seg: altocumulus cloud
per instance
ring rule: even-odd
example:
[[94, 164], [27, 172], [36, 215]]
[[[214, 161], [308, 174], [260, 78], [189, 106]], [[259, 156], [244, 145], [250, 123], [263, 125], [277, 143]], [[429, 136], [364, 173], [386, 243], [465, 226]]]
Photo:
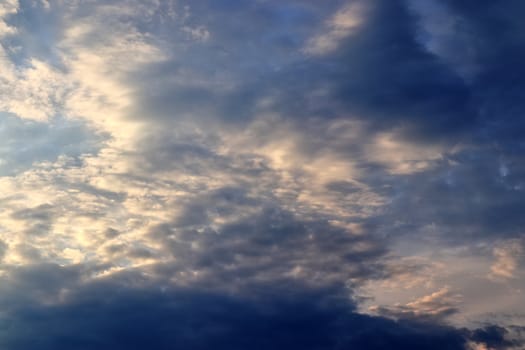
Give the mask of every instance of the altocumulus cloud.
[[525, 9], [521, 2], [406, 0], [341, 1], [118, 0], [106, 1], [11, 0], [0, 3], [0, 305], [0, 343], [4, 349], [516, 349], [523, 348], [523, 214], [525, 181], [521, 78], [524, 36], [519, 14]]

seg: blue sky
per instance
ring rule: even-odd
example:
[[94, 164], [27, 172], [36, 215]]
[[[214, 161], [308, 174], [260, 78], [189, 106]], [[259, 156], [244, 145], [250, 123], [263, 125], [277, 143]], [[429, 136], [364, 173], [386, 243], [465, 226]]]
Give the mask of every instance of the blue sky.
[[521, 1], [451, 0], [238, 0], [4, 0], [0, 4], [0, 342], [3, 349], [435, 349], [522, 349], [525, 345], [524, 268], [525, 144], [523, 44], [525, 40], [522, 16], [525, 6]]

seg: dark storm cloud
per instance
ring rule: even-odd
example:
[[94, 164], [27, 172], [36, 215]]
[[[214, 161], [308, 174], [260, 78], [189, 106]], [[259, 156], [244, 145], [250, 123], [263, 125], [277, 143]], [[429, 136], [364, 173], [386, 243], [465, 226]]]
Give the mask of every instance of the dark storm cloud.
[[490, 325], [483, 328], [477, 329], [471, 332], [470, 337], [474, 341], [480, 343], [486, 344], [490, 348], [498, 350], [501, 349], [506, 349], [514, 347], [518, 347], [524, 343], [522, 341], [516, 340], [507, 339], [508, 329], [494, 325]]
[[[328, 122], [334, 118], [361, 118], [369, 125], [369, 134], [363, 134], [363, 143], [378, 130], [387, 130], [398, 127], [415, 140], [430, 142], [445, 138], [451, 146], [460, 140], [467, 143], [496, 143], [508, 153], [515, 153], [524, 150], [518, 139], [521, 118], [511, 118], [506, 108], [520, 109], [518, 92], [522, 90], [512, 76], [520, 74], [520, 68], [509, 63], [519, 62], [521, 36], [511, 13], [517, 13], [520, 5], [515, 2], [491, 12], [483, 7], [461, 2], [450, 2], [451, 13], [465, 17], [465, 37], [478, 53], [472, 65], [480, 67], [473, 80], [465, 80], [447, 58], [430, 50], [420, 40], [421, 27], [419, 18], [406, 2], [375, 1], [368, 4], [363, 24], [357, 31], [341, 41], [337, 49], [324, 55], [305, 58], [298, 54], [299, 46], [288, 50], [284, 56], [275, 55], [275, 48], [259, 45], [260, 34], [286, 25], [286, 16], [270, 16], [263, 21], [227, 21], [220, 6], [229, 7], [222, 3], [214, 5], [217, 10], [211, 18], [202, 15], [210, 4], [200, 3], [195, 5], [193, 19], [205, 21], [213, 35], [210, 42], [198, 45], [184, 53], [188, 59], [149, 68], [143, 72], [153, 81], [142, 81], [148, 93], [140, 96], [143, 113], [136, 114], [151, 117], [151, 112], [169, 127], [171, 120], [194, 118], [233, 120], [237, 123], [254, 118], [258, 113], [277, 112], [289, 119], [303, 119], [297, 126], [309, 134], [316, 125], [308, 121], [311, 116]], [[236, 60], [222, 58], [216, 45], [239, 48], [239, 54], [248, 54], [240, 49], [244, 45], [234, 39], [228, 26], [235, 26], [235, 32], [247, 36], [246, 42], [257, 42], [253, 49], [257, 54], [253, 57], [243, 56]], [[293, 32], [297, 41], [305, 45], [308, 36], [314, 35], [315, 31], [297, 24]], [[161, 152], [177, 155], [198, 153], [202, 157], [204, 151], [186, 146], [178, 152], [178, 145], [174, 150], [165, 149]], [[245, 5], [234, 8], [237, 14], [257, 12], [262, 8]], [[256, 68], [247, 70], [230, 62], [252, 62]], [[211, 55], [218, 64], [211, 66], [200, 61]], [[173, 78], [180, 74], [186, 77], [185, 84], [174, 83]], [[493, 32], [494, 23], [503, 23], [505, 30]], [[311, 5], [294, 11], [309, 13], [312, 9]], [[322, 22], [318, 18], [316, 26], [308, 26], [317, 30], [322, 30]], [[315, 96], [314, 91], [324, 91], [322, 96]], [[312, 14], [297, 17], [316, 18]], [[226, 23], [227, 27], [219, 27], [216, 23]], [[259, 61], [266, 57], [268, 66]], [[507, 141], [509, 133], [516, 136]], [[502, 75], [496, 73], [508, 67]], [[468, 6], [475, 8], [472, 15]], [[330, 12], [324, 11], [325, 20]], [[268, 68], [277, 64], [278, 69]], [[267, 104], [259, 103], [266, 98]]]
[[[236, 21], [227, 20], [225, 12], [215, 11], [213, 17], [202, 17], [212, 34], [209, 41], [184, 52], [186, 59], [150, 68], [147, 74], [152, 83], [142, 81], [148, 94], [140, 94], [142, 112], [134, 115], [151, 115], [151, 111], [165, 121], [183, 118], [218, 118], [238, 122], [249, 120], [262, 112], [276, 112], [291, 118], [306, 120], [312, 117], [327, 119], [357, 117], [371, 123], [372, 131], [400, 127], [415, 139], [447, 138], [469, 129], [476, 120], [476, 112], [472, 105], [470, 88], [456, 72], [437, 56], [427, 50], [418, 40], [417, 18], [402, 1], [393, 2], [377, 0], [366, 4], [363, 23], [356, 32], [341, 40], [335, 52], [304, 57], [303, 50], [310, 38], [323, 29], [323, 22], [313, 15], [311, 5], [294, 11], [310, 14], [290, 18], [315, 18], [317, 25], [299, 22], [290, 27], [290, 34], [298, 44], [282, 52], [264, 42], [260, 42], [265, 35], [287, 27], [288, 16], [270, 16], [264, 20]], [[254, 11], [260, 15], [260, 7], [239, 7], [234, 10], [245, 20]], [[208, 5], [198, 4], [193, 15], [197, 21]], [[235, 48], [239, 52], [223, 54], [217, 47]], [[200, 61], [211, 56], [217, 64], [210, 66]], [[184, 85], [177, 83], [176, 75], [186, 76]], [[279, 11], [279, 6], [272, 4], [272, 11]], [[235, 61], [249, 66], [231, 65]], [[235, 26], [235, 36], [229, 27]], [[242, 41], [237, 35], [246, 36]]]
[[399, 227], [393, 230], [397, 234], [423, 234], [419, 229], [430, 224], [436, 225], [436, 234], [441, 235], [433, 238], [451, 242], [468, 242], [474, 239], [494, 239], [520, 236], [525, 222], [520, 209], [525, 205], [523, 190], [525, 171], [521, 156], [502, 156], [500, 151], [490, 148], [467, 150], [447, 157], [427, 171], [401, 177], [396, 177], [395, 181], [389, 180], [391, 184], [390, 190], [393, 201], [384, 212], [384, 217], [378, 221], [389, 227], [392, 220], [397, 220]]
[[[336, 349], [463, 349], [469, 338], [499, 348], [510, 345], [501, 334], [505, 330], [497, 328], [496, 335], [491, 328], [469, 331], [426, 322], [410, 321], [394, 321], [379, 317], [367, 316], [356, 313], [353, 304], [328, 289], [296, 288], [292, 295], [276, 289], [272, 294], [272, 286], [259, 285], [260, 291], [248, 296], [235, 296], [188, 288], [168, 288], [153, 284], [130, 272], [86, 284], [79, 282], [85, 272], [78, 269], [53, 266], [40, 267], [27, 267], [12, 273], [11, 280], [18, 288], [40, 290], [32, 301], [13, 293], [0, 321], [4, 336], [1, 342], [4, 347], [13, 350], [36, 349], [133, 349], [153, 348], [158, 349]], [[61, 299], [47, 299], [52, 290], [62, 290]]]
[[376, 128], [409, 127], [412, 136], [421, 137], [446, 136], [472, 126], [476, 116], [471, 108], [470, 93], [465, 83], [456, 73], [437, 57], [425, 49], [417, 40], [418, 32], [417, 19], [409, 10], [404, 1], [374, 1], [364, 24], [357, 33], [348, 37], [329, 61], [336, 66], [330, 81], [337, 83], [335, 92], [339, 102], [351, 111], [368, 119], [377, 120]]
[[[522, 13], [525, 9], [523, 2], [517, 1], [498, 2], [482, 1], [444, 1], [454, 21], [454, 34], [437, 37], [441, 48], [439, 52], [446, 60], [461, 58], [458, 65], [466, 67], [471, 73], [469, 87], [475, 97], [475, 103], [478, 108], [481, 124], [478, 130], [478, 142], [497, 144], [506, 153], [523, 154], [522, 136], [525, 126], [522, 115], [525, 89], [524, 91], [522, 82], [525, 76], [525, 70], [521, 63], [525, 57], [523, 27], [523, 23], [517, 14]], [[464, 49], [454, 52], [453, 48], [457, 47], [459, 41]]]
[[[12, 310], [24, 305], [34, 305], [48, 301], [55, 300], [59, 295], [60, 290], [75, 287], [79, 282], [81, 277], [86, 276], [82, 274], [83, 268], [78, 266], [76, 267], [62, 268], [57, 265], [41, 262], [41, 263], [23, 266], [3, 266], [8, 272], [2, 279], [3, 282], [0, 288], [3, 297], [0, 303], [3, 310]], [[4, 323], [5, 319], [1, 321]]]

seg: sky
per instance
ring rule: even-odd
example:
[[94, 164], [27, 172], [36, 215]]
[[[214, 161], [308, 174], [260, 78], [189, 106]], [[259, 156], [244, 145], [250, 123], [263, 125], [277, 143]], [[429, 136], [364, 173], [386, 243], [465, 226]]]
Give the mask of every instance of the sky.
[[492, 350], [525, 349], [525, 116], [525, 37], [525, 1], [514, 0], [0, 0], [0, 347], [7, 350], [168, 349], [338, 350], [425, 349]]

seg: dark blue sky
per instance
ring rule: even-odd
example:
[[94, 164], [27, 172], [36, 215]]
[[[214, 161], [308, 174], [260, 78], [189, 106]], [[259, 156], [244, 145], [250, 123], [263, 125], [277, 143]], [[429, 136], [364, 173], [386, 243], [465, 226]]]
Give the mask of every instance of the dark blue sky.
[[525, 91], [523, 1], [447, 0], [193, 0], [2, 0], [0, 10], [0, 347], [7, 350], [144, 349], [449, 349], [478, 350], [522, 349], [525, 345], [524, 273], [525, 185]]

